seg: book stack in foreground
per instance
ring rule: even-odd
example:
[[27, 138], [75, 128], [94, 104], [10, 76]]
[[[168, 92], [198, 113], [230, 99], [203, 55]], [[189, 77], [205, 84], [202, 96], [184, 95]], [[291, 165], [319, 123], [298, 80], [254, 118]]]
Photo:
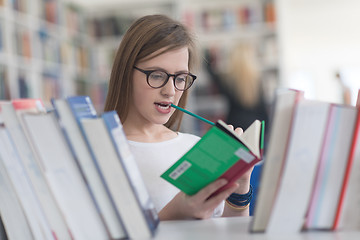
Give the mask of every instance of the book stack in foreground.
[[0, 214], [8, 239], [126, 239], [147, 239], [153, 237], [159, 223], [159, 219], [129, 148], [120, 120], [116, 112], [107, 112], [98, 117], [89, 96], [79, 96], [53, 100], [53, 110], [47, 111], [40, 99], [19, 99], [0, 102]]
[[[0, 214], [4, 231], [9, 239], [97, 239], [150, 239], [155, 235], [159, 222], [158, 216], [131, 152], [118, 115], [114, 110], [98, 115], [89, 97], [85, 95], [52, 100], [53, 109], [46, 110], [41, 99], [17, 99], [0, 102]], [[344, 105], [305, 99], [303, 91], [284, 89], [278, 91], [270, 126], [269, 143], [264, 150], [264, 123], [256, 121], [239, 136], [219, 120], [182, 158], [160, 176], [190, 195], [216, 179], [223, 177], [233, 181], [264, 158], [253, 218], [250, 227], [250, 232], [283, 233], [295, 233], [313, 230], [360, 230], [360, 113], [360, 97], [356, 106]]]
[[271, 125], [269, 142], [265, 154], [265, 158], [262, 171], [253, 220], [250, 228], [250, 232], [282, 233], [286, 232], [293, 233], [312, 230], [360, 230], [360, 141], [359, 137], [360, 125], [360, 97], [356, 106], [343, 105], [320, 101], [305, 99], [302, 91], [287, 89], [278, 90]]

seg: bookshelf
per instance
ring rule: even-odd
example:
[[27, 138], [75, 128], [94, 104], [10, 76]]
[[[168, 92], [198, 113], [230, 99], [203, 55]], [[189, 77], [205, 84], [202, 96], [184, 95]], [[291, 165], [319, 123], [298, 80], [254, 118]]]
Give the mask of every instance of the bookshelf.
[[34, 97], [43, 99], [46, 105], [49, 105], [51, 97], [61, 97], [69, 95], [79, 95], [84, 94], [92, 96], [97, 107], [102, 107], [104, 97], [98, 92], [103, 86], [98, 80], [95, 65], [96, 52], [94, 50], [94, 41], [87, 32], [84, 12], [78, 7], [63, 0], [18, 0], [10, 1], [2, 0], [0, 4], [0, 82], [1, 89], [0, 96], [1, 99]]
[[122, 37], [125, 32], [135, 20], [147, 14], [165, 14], [171, 16], [175, 16], [177, 3], [176, 1], [170, 0], [156, 0], [154, 1], [123, 1], [120, 3], [116, 3], [101, 7], [102, 11], [100, 11], [96, 8], [86, 9], [86, 20], [88, 24], [88, 32], [96, 41], [96, 46], [97, 59], [96, 64], [100, 79], [106, 84], [110, 78], [110, 74], [114, 58]]
[[[274, 1], [264, 0], [251, 1], [247, 0], [236, 1], [232, 0], [218, 1], [199, 1], [181, 1], [178, 7], [180, 15], [180, 19], [196, 33], [201, 51], [199, 56], [203, 57], [209, 54], [216, 60], [215, 68], [219, 72], [223, 74], [228, 64], [230, 53], [238, 43], [245, 42], [251, 42], [255, 49], [258, 60], [260, 64], [261, 78], [264, 88], [265, 99], [269, 106], [273, 99], [273, 91], [278, 83], [278, 62], [275, 8]], [[198, 74], [201, 81], [197, 81], [189, 101], [188, 108], [200, 115], [210, 120], [215, 121], [220, 118], [224, 119], [227, 111], [227, 101], [214, 85], [205, 69], [202, 68]], [[210, 127], [194, 121], [187, 121], [184, 127], [184, 131], [188, 131], [201, 135]]]

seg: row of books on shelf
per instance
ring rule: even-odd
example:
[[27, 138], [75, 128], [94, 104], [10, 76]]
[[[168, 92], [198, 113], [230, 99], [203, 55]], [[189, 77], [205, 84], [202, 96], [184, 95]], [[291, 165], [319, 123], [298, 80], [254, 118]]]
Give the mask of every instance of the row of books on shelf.
[[282, 233], [286, 232], [293, 233], [310, 230], [360, 230], [360, 138], [360, 90], [356, 106], [338, 104], [322, 101], [306, 99], [303, 91], [287, 89], [277, 91], [268, 144], [266, 151], [261, 173], [253, 220], [250, 228], [250, 232]]
[[79, 38], [69, 39], [65, 41], [57, 36], [55, 36], [45, 28], [40, 28], [36, 33], [27, 28], [15, 26], [15, 28], [13, 37], [14, 49], [10, 49], [7, 47], [3, 38], [2, 26], [0, 24], [0, 50], [3, 52], [12, 54], [15, 56], [23, 57], [27, 59], [40, 59], [45, 63], [49, 63], [69, 65], [75, 65], [81, 70], [94, 68], [94, 52], [92, 48], [92, 44], [80, 36]]
[[98, 115], [89, 96], [77, 96], [73, 97], [52, 99], [52, 109], [47, 111], [41, 99], [17, 99], [0, 101], [0, 214], [9, 239], [98, 239], [151, 238], [155, 234], [159, 221], [158, 216], [129, 148], [119, 117], [114, 110]]
[[[86, 33], [88, 29], [85, 23], [85, 19], [79, 7], [73, 4], [67, 3], [61, 3], [56, 0], [36, 0], [40, 3], [35, 2], [34, 5], [39, 4], [39, 9], [43, 9], [46, 20], [43, 21], [39, 13], [26, 10], [23, 15], [15, 15], [12, 17], [5, 15], [0, 18], [0, 51], [29, 59], [34, 58], [53, 63], [72, 65], [76, 64], [80, 68], [91, 68], [90, 64], [93, 53], [92, 38]], [[15, 10], [20, 10], [16, 6], [30, 6], [30, 1], [10, 1], [14, 6]], [[65, 17], [59, 17], [61, 11]], [[28, 18], [32, 21], [30, 24]], [[11, 8], [9, 5], [5, 7]]]
[[[53, 66], [47, 67], [43, 69], [38, 78], [36, 78], [37, 83], [37, 87], [40, 93], [35, 93], [34, 83], [32, 80], [32, 71], [20, 68], [16, 70], [15, 75], [11, 79], [9, 73], [12, 69], [8, 66], [0, 63], [0, 99], [4, 99], [8, 100], [12, 98], [30, 98], [37, 94], [41, 96], [41, 98], [45, 105], [49, 105], [52, 98], [57, 98], [66, 95], [69, 91], [65, 81], [59, 81], [67, 77], [60, 69]], [[107, 82], [97, 81], [95, 79], [89, 79], [89, 73], [78, 73], [70, 76], [74, 81], [73, 85], [74, 90], [73, 91], [75, 95], [85, 95], [90, 96], [94, 105], [97, 110], [101, 109], [105, 100], [106, 94], [105, 94], [108, 86]]]
[[[115, 110], [98, 115], [90, 98], [85, 95], [65, 98], [52, 99], [52, 110], [46, 110], [42, 101], [38, 99], [18, 99], [0, 101], [0, 214], [7, 233], [11, 239], [99, 239], [150, 238], [154, 236], [159, 223], [158, 216], [131, 152], [119, 118]], [[190, 195], [199, 190], [184, 190], [180, 185], [186, 177], [186, 186], [202, 187], [217, 178], [230, 176], [232, 182], [242, 173], [256, 164], [265, 156], [263, 163], [250, 232], [284, 233], [295, 233], [304, 230], [317, 230], [360, 229], [359, 203], [360, 199], [359, 182], [360, 176], [360, 99], [356, 107], [321, 101], [305, 99], [302, 91], [286, 89], [277, 91], [267, 147], [264, 148], [264, 124], [257, 121], [239, 136], [219, 120], [183, 157], [160, 176]], [[209, 156], [220, 159], [213, 164]]]
[[[6, 7], [20, 13], [25, 14], [33, 14], [40, 17], [45, 21], [49, 23], [55, 24], [59, 24], [65, 21], [68, 26], [72, 28], [79, 30], [84, 27], [81, 23], [82, 16], [80, 8], [73, 4], [65, 1], [53, 0], [13, 0], [9, 1], [0, 1], [0, 7]], [[39, 13], [32, 12], [36, 9]], [[32, 7], [34, 3], [35, 4], [35, 8]], [[73, 25], [71, 27], [70, 25], [72, 21]]]
[[98, 17], [90, 18], [88, 21], [88, 25], [89, 31], [91, 36], [97, 39], [99, 39], [109, 37], [116, 37], [120, 38], [126, 31], [129, 27], [134, 20], [135, 22], [135, 17], [131, 16], [123, 16], [116, 14], [117, 15], [112, 15], [104, 17]]
[[266, 3], [263, 7], [255, 2], [256, 3], [241, 4], [241, 3], [235, 6], [228, 6], [225, 4], [220, 7], [219, 6], [209, 7], [206, 9], [200, 11], [198, 10], [186, 10], [183, 14], [183, 19], [186, 24], [191, 28], [199, 29], [205, 32], [210, 31], [220, 31], [233, 30], [245, 26], [253, 24], [257, 24], [262, 22], [267, 23], [275, 23], [275, 8], [273, 3], [271, 2]]

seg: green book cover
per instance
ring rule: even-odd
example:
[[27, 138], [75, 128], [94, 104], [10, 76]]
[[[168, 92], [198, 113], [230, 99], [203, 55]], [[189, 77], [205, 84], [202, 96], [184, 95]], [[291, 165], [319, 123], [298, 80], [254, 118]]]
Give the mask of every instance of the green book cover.
[[190, 150], [165, 172], [160, 176], [187, 194], [192, 195], [196, 193], [201, 189], [218, 178], [222, 177], [227, 179], [229, 183], [235, 181], [250, 168], [260, 161], [262, 153], [261, 149], [264, 131], [263, 130], [264, 123], [257, 120], [241, 135], [237, 135], [233, 130], [229, 129], [225, 123], [221, 121], [217, 122]]

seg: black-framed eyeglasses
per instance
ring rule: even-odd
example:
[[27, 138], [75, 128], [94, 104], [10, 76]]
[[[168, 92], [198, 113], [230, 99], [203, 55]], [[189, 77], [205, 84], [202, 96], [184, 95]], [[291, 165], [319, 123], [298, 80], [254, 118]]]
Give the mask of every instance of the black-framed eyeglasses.
[[148, 85], [153, 88], [160, 88], [166, 85], [170, 77], [173, 77], [174, 85], [177, 90], [184, 91], [190, 88], [194, 82], [197, 77], [194, 75], [190, 73], [169, 74], [169, 73], [159, 70], [144, 70], [134, 66], [134, 68], [143, 73], [146, 74], [146, 77]]

